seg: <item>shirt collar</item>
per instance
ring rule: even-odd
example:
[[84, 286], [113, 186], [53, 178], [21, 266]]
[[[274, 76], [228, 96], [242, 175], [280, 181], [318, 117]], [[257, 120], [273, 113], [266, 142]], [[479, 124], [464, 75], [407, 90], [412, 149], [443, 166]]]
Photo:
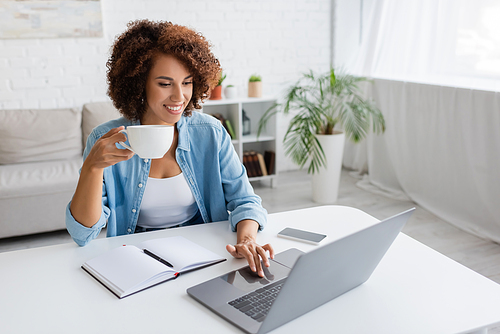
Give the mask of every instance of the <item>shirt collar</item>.
[[178, 132], [178, 143], [177, 147], [186, 151], [190, 151], [190, 147], [189, 134], [187, 130], [188, 122], [188, 117], [186, 116], [181, 116], [180, 120], [176, 123], [177, 128]]

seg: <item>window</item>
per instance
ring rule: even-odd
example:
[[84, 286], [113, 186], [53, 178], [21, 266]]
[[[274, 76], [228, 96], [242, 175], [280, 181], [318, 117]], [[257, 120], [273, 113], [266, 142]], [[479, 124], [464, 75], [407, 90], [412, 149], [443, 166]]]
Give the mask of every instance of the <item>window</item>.
[[361, 43], [334, 54], [342, 56], [335, 63], [355, 74], [390, 79], [500, 91], [500, 0], [358, 0], [359, 11], [356, 16], [351, 9], [351, 13], [341, 13], [347, 7], [343, 4], [346, 0], [337, 0], [336, 17], [349, 16], [351, 20], [343, 19], [338, 22], [349, 22], [349, 26], [336, 26], [337, 48], [342, 40], [341, 34], [362, 27]]
[[475, 76], [490, 77], [500, 77], [500, 1], [496, 0], [468, 0], [463, 3], [460, 9], [456, 32], [454, 53], [449, 57], [454, 60], [449, 68], [450, 72], [462, 73]]

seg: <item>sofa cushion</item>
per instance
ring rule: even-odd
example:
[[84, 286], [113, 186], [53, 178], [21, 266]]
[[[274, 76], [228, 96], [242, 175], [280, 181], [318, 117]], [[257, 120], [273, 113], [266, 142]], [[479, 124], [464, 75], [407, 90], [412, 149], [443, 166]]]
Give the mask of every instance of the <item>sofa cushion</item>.
[[95, 102], [91, 103], [88, 103], [83, 106], [82, 117], [83, 144], [85, 148], [87, 138], [93, 129], [97, 126], [110, 120], [115, 119], [121, 117], [121, 115], [117, 109], [113, 106], [112, 102]]
[[0, 200], [11, 198], [19, 198], [60, 193], [70, 191], [74, 192], [79, 178], [79, 170], [82, 165], [82, 157], [81, 156], [68, 160], [60, 160], [35, 163], [12, 164], [0, 166]]
[[71, 159], [82, 155], [82, 150], [81, 111], [74, 109], [41, 109], [39, 110], [0, 110], [0, 164], [10, 164], [67, 159]]

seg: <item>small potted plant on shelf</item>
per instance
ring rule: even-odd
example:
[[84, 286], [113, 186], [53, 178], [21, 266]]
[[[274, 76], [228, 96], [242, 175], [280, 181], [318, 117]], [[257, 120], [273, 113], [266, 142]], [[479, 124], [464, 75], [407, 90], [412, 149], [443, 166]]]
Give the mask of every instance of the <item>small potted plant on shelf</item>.
[[233, 85], [229, 85], [225, 87], [224, 91], [224, 95], [226, 99], [232, 99], [236, 98], [237, 94], [237, 88]]
[[227, 75], [222, 72], [221, 71], [220, 77], [218, 83], [216, 87], [212, 89], [209, 100], [217, 100], [222, 99], [222, 82], [225, 80], [226, 76]]
[[262, 95], [262, 80], [260, 75], [253, 74], [249, 79], [248, 88], [248, 97], [261, 97]]
[[[286, 92], [283, 103], [274, 105], [266, 111], [259, 121], [258, 136], [269, 119], [278, 112], [288, 113], [293, 112], [294, 116], [291, 120], [284, 138], [285, 154], [301, 167], [310, 161], [308, 173], [312, 173], [313, 199], [317, 203], [332, 204], [337, 200], [345, 136], [356, 143], [362, 140], [370, 129], [370, 124], [375, 133], [381, 133], [385, 131], [385, 122], [381, 111], [370, 101], [364, 98], [358, 84], [369, 80], [363, 77], [357, 77], [346, 74], [335, 74], [333, 67], [329, 72], [317, 75], [311, 71], [303, 75], [296, 84], [292, 85]], [[337, 124], [341, 126], [339, 130], [334, 129]]]

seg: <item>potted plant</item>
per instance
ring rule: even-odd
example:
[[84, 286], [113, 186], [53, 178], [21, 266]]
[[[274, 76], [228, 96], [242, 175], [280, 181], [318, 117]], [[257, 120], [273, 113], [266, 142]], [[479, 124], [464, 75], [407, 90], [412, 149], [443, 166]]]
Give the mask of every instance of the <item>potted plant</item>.
[[254, 74], [249, 78], [248, 89], [248, 97], [261, 97], [262, 95], [262, 83], [261, 76], [259, 75]]
[[232, 99], [236, 98], [237, 94], [237, 88], [233, 85], [230, 84], [229, 86], [228, 84], [224, 90], [224, 94], [225, 98], [230, 99]]
[[[373, 102], [363, 98], [358, 84], [369, 80], [363, 77], [357, 77], [347, 74], [335, 74], [333, 67], [328, 73], [316, 75], [313, 71], [306, 73], [293, 85], [287, 90], [283, 103], [274, 105], [266, 111], [259, 121], [258, 135], [262, 131], [270, 117], [279, 112], [286, 114], [293, 111], [295, 115], [291, 120], [284, 138], [285, 154], [302, 168], [309, 161], [308, 173], [312, 174], [313, 194], [313, 200], [318, 203], [329, 204], [336, 202], [338, 195], [338, 190], [345, 137], [355, 142], [362, 140], [370, 129], [370, 123], [375, 134], [385, 132], [385, 122], [382, 114]], [[340, 125], [341, 132], [335, 129], [336, 125]]]
[[218, 83], [216, 87], [212, 89], [209, 100], [217, 100], [222, 99], [222, 82], [225, 80], [226, 76], [227, 75], [222, 72], [221, 71], [220, 77]]

